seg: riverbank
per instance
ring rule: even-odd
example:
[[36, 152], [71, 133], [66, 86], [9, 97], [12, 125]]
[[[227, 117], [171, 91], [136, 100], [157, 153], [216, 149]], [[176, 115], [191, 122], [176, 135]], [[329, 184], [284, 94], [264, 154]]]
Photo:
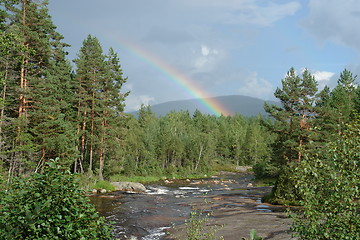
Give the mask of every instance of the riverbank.
[[89, 193], [103, 193], [117, 191], [111, 182], [127, 182], [140, 183], [146, 185], [148, 185], [162, 181], [167, 182], [179, 181], [183, 180], [206, 179], [211, 176], [218, 175], [231, 175], [245, 173], [252, 173], [252, 166], [232, 166], [226, 165], [224, 166], [217, 166], [217, 172], [213, 171], [205, 173], [193, 174], [180, 174], [174, 173], [166, 175], [160, 175], [138, 176], [114, 175], [110, 176], [108, 180], [99, 180], [98, 177], [90, 173], [85, 174], [77, 176], [80, 186], [83, 190]]

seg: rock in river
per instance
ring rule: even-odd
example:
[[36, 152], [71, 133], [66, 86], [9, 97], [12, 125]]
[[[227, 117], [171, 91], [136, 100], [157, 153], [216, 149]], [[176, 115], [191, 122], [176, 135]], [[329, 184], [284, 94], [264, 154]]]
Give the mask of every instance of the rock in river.
[[143, 184], [134, 182], [111, 182], [111, 186], [112, 185], [117, 189], [115, 190], [122, 191], [140, 192], [145, 192], [146, 190], [145, 186]]

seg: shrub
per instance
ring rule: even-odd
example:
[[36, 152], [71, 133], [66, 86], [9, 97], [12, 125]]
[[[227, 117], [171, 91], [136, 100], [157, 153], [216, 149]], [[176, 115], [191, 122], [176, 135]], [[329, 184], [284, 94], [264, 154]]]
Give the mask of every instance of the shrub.
[[100, 180], [98, 181], [97, 181], [95, 185], [94, 184], [93, 189], [95, 189], [99, 190], [104, 189], [108, 191], [115, 191], [116, 189], [113, 185], [109, 184], [111, 183], [106, 181]]
[[211, 213], [206, 213], [202, 210], [195, 210], [190, 213], [190, 219], [185, 223], [186, 227], [186, 240], [221, 240], [225, 239], [221, 236], [220, 237], [215, 235], [216, 233], [219, 229], [220, 228], [215, 226], [213, 227], [207, 227], [207, 224], [209, 220], [210, 214]]
[[360, 174], [359, 170], [360, 164], [360, 120], [359, 119], [346, 126], [346, 131], [342, 134], [333, 142], [329, 144], [326, 150], [326, 155], [322, 152], [303, 160], [296, 170], [296, 186], [303, 196], [304, 211], [301, 211], [297, 214], [293, 213], [293, 218], [294, 222], [292, 228], [296, 235], [301, 239], [360, 239]]
[[34, 173], [31, 177], [24, 179], [15, 179], [7, 192], [2, 192], [0, 203], [0, 239], [111, 239], [111, 234], [110, 227], [105, 223], [104, 218], [100, 217], [76, 182], [74, 182], [74, 176], [67, 171], [62, 170], [57, 164], [57, 160], [51, 160], [48, 164], [43, 173]]

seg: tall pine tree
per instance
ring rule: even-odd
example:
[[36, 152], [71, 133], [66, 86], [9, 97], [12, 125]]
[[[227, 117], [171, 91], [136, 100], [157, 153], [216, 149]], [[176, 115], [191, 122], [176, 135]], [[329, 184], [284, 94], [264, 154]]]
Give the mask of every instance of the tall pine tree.
[[295, 200], [300, 197], [297, 193], [291, 180], [292, 170], [297, 163], [301, 161], [304, 153], [311, 145], [313, 134], [314, 121], [318, 114], [315, 105], [317, 98], [317, 83], [312, 75], [306, 69], [303, 73], [301, 77], [297, 75], [293, 67], [282, 81], [282, 89], [277, 88], [274, 95], [281, 101], [281, 106], [269, 105], [265, 104], [265, 109], [275, 120], [273, 123], [268, 125], [269, 129], [276, 134], [277, 138], [273, 145], [273, 160], [281, 170], [276, 185], [273, 190], [274, 198], [281, 200]]
[[78, 127], [79, 147], [80, 156], [79, 163], [87, 163], [89, 171], [93, 171], [94, 161], [95, 157], [99, 159], [99, 178], [103, 179], [104, 164], [107, 151], [120, 144], [113, 143], [114, 139], [120, 140], [118, 128], [124, 106], [124, 101], [128, 93], [121, 93], [121, 88], [126, 79], [123, 75], [117, 54], [111, 48], [108, 55], [104, 55], [102, 48], [97, 38], [89, 35], [84, 42], [77, 59], [73, 60], [77, 65], [76, 78], [78, 82], [77, 91], [78, 119], [79, 123]]
[[[64, 134], [64, 131], [71, 131], [66, 115], [70, 112], [62, 104], [69, 99], [64, 96], [71, 94], [66, 81], [70, 76], [70, 65], [66, 62], [64, 49], [67, 45], [61, 42], [63, 37], [56, 31], [56, 27], [52, 22], [51, 17], [48, 13], [48, 1], [16, 0], [12, 1], [3, 1], [6, 12], [6, 23], [4, 27], [4, 31], [15, 36], [14, 41], [18, 47], [9, 53], [6, 70], [6, 85], [3, 85], [3, 98], [6, 106], [2, 111], [7, 133], [7, 141], [11, 146], [6, 150], [10, 175], [21, 173], [35, 168], [38, 156], [42, 158], [38, 165], [40, 167], [46, 159], [55, 156], [62, 156], [68, 151], [61, 147], [62, 142], [69, 142], [70, 134]], [[52, 129], [53, 134], [47, 134], [48, 127]], [[62, 108], [62, 110], [55, 110], [54, 103], [58, 103], [56, 107]], [[58, 121], [62, 118], [62, 123], [49, 123], [53, 121]]]

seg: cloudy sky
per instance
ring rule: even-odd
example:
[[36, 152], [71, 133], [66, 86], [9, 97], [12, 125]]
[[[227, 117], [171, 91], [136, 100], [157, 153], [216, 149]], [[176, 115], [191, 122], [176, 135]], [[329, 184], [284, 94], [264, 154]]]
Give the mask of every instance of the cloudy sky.
[[106, 53], [111, 46], [119, 55], [124, 74], [129, 79], [123, 90], [132, 90], [127, 100], [127, 111], [138, 109], [141, 103], [152, 105], [168, 101], [195, 98], [189, 89], [189, 85], [195, 84], [203, 96], [244, 95], [270, 100], [276, 87], [281, 87], [281, 80], [292, 66], [300, 72], [305, 68], [309, 69], [318, 81], [320, 87], [325, 85], [334, 86], [341, 71], [345, 68], [360, 76], [360, 30], [360, 1], [354, 0], [168, 0], [50, 0], [49, 8], [55, 24], [67, 43], [71, 44], [69, 59], [74, 59], [87, 35], [91, 34], [99, 39]]

